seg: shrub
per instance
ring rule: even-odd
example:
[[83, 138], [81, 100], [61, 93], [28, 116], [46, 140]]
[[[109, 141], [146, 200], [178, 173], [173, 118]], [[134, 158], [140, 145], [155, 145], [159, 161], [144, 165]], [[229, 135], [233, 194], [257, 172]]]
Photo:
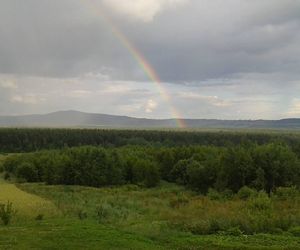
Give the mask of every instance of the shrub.
[[35, 219], [35, 220], [40, 221], [44, 219], [44, 215], [42, 214], [38, 214]]
[[276, 197], [282, 200], [293, 199], [294, 199], [299, 196], [299, 192], [296, 187], [280, 187], [276, 189], [275, 193]]
[[233, 191], [229, 189], [225, 189], [221, 194], [224, 200], [225, 198], [227, 200], [232, 199], [233, 195]]
[[228, 229], [225, 231], [226, 236], [227, 235], [234, 236], [239, 236], [243, 235], [243, 233], [240, 229], [239, 227], [232, 227]]
[[140, 189], [141, 188], [137, 185], [133, 184], [128, 184], [124, 186], [124, 188], [123, 186], [124, 190], [129, 191], [139, 191]]
[[224, 231], [225, 227], [223, 224], [221, 219], [213, 218], [209, 220], [209, 232], [210, 234], [214, 234], [220, 232], [220, 231]]
[[33, 182], [38, 181], [38, 175], [37, 170], [33, 164], [27, 162], [23, 162], [24, 163], [20, 163], [22, 164], [18, 166], [17, 171], [17, 177], [23, 179], [24, 179], [29, 182]]
[[294, 227], [289, 230], [289, 234], [290, 232], [293, 236], [300, 237], [300, 226], [296, 227]]
[[4, 225], [8, 225], [11, 221], [16, 212], [16, 211], [13, 207], [12, 203], [9, 201], [8, 200], [7, 204], [0, 204], [0, 217]]
[[180, 196], [176, 196], [174, 199], [174, 197], [170, 200], [169, 205], [170, 203], [170, 207], [175, 208], [177, 208], [181, 206], [187, 205], [189, 203], [189, 199], [187, 197], [183, 195], [178, 195]]
[[272, 234], [279, 235], [283, 234], [284, 231], [280, 228], [271, 228], [270, 231]]
[[217, 190], [210, 188], [209, 189], [207, 195], [208, 198], [212, 200], [222, 200], [223, 198], [222, 194], [217, 191]]
[[79, 219], [82, 220], [87, 219], [88, 215], [87, 217], [87, 212], [86, 212], [81, 209], [77, 212], [79, 213], [77, 214]]
[[275, 218], [274, 219], [274, 227], [277, 228], [282, 229], [280, 230], [287, 231], [295, 222], [295, 218], [292, 216], [287, 214], [283, 214], [285, 215], [278, 216]]
[[20, 162], [19, 156], [13, 155], [8, 157], [4, 160], [3, 165], [4, 171], [11, 173], [14, 173], [16, 168]]
[[206, 235], [210, 233], [210, 225], [208, 221], [203, 221], [203, 220], [198, 222], [189, 224], [179, 225], [179, 228], [182, 230], [190, 232], [196, 235]]
[[257, 192], [254, 190], [246, 186], [242, 187], [238, 192], [237, 195], [239, 199], [246, 200], [252, 197], [254, 197]]
[[250, 200], [248, 205], [251, 210], [260, 212], [263, 211], [267, 211], [271, 209], [272, 209], [272, 202], [268, 195], [264, 191], [260, 191], [257, 196], [258, 197], [253, 198]]
[[4, 176], [4, 180], [10, 180], [10, 174], [7, 172], [5, 172]]
[[98, 221], [101, 222], [107, 221], [110, 215], [110, 211], [112, 210], [112, 206], [109, 204], [105, 203], [100, 205], [96, 208], [96, 213]]

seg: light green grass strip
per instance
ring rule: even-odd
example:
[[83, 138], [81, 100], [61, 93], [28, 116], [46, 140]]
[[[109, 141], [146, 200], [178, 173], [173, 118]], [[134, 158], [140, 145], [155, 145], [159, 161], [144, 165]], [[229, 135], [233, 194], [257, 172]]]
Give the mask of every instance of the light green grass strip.
[[0, 203], [6, 204], [8, 200], [13, 203], [13, 208], [17, 209], [17, 216], [25, 216], [31, 218], [35, 217], [40, 214], [51, 216], [56, 215], [60, 212], [58, 210], [52, 202], [32, 194], [27, 193], [23, 191], [18, 188], [13, 184], [7, 183], [0, 179]]

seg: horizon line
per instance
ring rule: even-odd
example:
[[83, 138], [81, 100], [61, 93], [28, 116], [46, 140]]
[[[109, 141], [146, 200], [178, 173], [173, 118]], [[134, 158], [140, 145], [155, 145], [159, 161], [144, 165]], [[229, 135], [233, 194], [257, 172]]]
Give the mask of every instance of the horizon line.
[[[11, 115], [0, 114], [0, 117], [13, 117], [28, 116], [32, 116], [36, 115], [40, 116], [44, 116], [57, 113], [68, 112], [73, 112], [86, 114], [95, 115], [103, 115], [120, 117], [124, 117], [136, 119], [155, 120], [161, 120], [159, 121], [168, 120], [177, 120], [179, 119], [174, 117], [166, 118], [155, 118], [141, 117], [133, 116], [118, 114], [98, 113], [96, 112], [83, 111], [70, 109], [65, 109], [67, 110], [62, 110], [52, 111], [44, 113], [36, 113], [16, 114], [9, 114]], [[213, 118], [179, 118], [182, 120], [186, 120], [184, 121], [191, 120], [208, 120], [229, 121], [272, 121], [291, 120], [295, 120], [300, 119], [300, 117], [285, 117], [287, 118], [270, 119], [258, 118], [252, 119], [254, 118], [243, 118], [233, 119]]]

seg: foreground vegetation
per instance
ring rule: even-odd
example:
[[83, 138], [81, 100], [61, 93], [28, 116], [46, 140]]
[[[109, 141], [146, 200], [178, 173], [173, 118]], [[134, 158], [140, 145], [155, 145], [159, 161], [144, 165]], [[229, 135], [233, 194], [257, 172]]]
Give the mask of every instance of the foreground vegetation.
[[[107, 188], [93, 188], [74, 186], [50, 186], [42, 184], [17, 184], [20, 190], [30, 193], [54, 204], [60, 213], [54, 210], [45, 211], [42, 218], [36, 220], [37, 212], [32, 209], [32, 216], [26, 220], [15, 219], [9, 227], [0, 227], [0, 248], [17, 249], [119, 249], [300, 249], [299, 230], [300, 215], [299, 200], [299, 194], [294, 190], [283, 190], [269, 198], [266, 194], [245, 192], [231, 197], [226, 197], [220, 194], [213, 193], [206, 196], [201, 196], [180, 186], [163, 182], [159, 187], [147, 189], [132, 185]], [[18, 207], [18, 217], [23, 208]]]
[[3, 153], [0, 157], [0, 228], [0, 249], [177, 249], [300, 249], [300, 151], [298, 134], [213, 132], [123, 131], [81, 130], [66, 130], [0, 129], [0, 149]]

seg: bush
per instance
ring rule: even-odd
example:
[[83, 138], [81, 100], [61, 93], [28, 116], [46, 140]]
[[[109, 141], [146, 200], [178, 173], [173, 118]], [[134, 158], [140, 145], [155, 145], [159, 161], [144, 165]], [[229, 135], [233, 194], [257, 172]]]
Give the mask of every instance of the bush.
[[272, 208], [272, 202], [268, 195], [264, 191], [260, 191], [257, 196], [258, 197], [253, 198], [250, 200], [248, 205], [251, 210], [260, 212], [265, 211], [271, 210]]
[[176, 197], [171, 199], [169, 203], [170, 207], [175, 208], [179, 208], [181, 206], [187, 205], [189, 203], [189, 199], [185, 196], [183, 195], [179, 195], [181, 196], [176, 196]]
[[233, 195], [234, 195], [232, 190], [228, 189], [225, 189], [221, 194], [223, 198], [223, 199], [228, 200], [232, 199]]
[[217, 190], [210, 188], [209, 189], [207, 195], [208, 198], [212, 200], [222, 200], [223, 198], [222, 194], [217, 191]]
[[105, 203], [100, 205], [96, 208], [96, 213], [98, 221], [101, 222], [107, 221], [110, 215], [110, 211], [112, 210], [112, 206], [109, 204]]
[[270, 231], [272, 234], [278, 235], [282, 235], [284, 231], [280, 228], [271, 228]]
[[289, 234], [290, 232], [293, 236], [300, 237], [300, 226], [296, 227], [294, 227], [289, 230]]
[[210, 234], [214, 234], [225, 230], [225, 225], [224, 225], [222, 220], [220, 218], [216, 219], [218, 218], [213, 218], [209, 220], [209, 232]]
[[22, 164], [18, 166], [17, 171], [17, 177], [23, 179], [24, 179], [29, 182], [34, 182], [38, 181], [38, 175], [37, 170], [33, 164], [27, 162], [23, 162], [24, 163], [20, 163]]
[[242, 187], [238, 192], [237, 195], [239, 199], [246, 200], [250, 198], [255, 196], [257, 193], [256, 191], [246, 186]]
[[10, 174], [7, 172], [5, 172], [4, 176], [4, 180], [10, 180]]
[[280, 199], [281, 200], [294, 199], [299, 196], [299, 192], [296, 187], [280, 187], [276, 189], [275, 193], [276, 197]]
[[274, 219], [274, 227], [280, 229], [284, 231], [286, 231], [295, 223], [295, 219], [294, 217], [287, 214], [282, 214], [284, 215], [278, 216]]
[[4, 225], [8, 225], [11, 221], [16, 212], [17, 211], [13, 209], [13, 206], [11, 202], [9, 201], [8, 200], [7, 204], [0, 204], [0, 217]]
[[210, 225], [208, 221], [202, 221], [204, 220], [195, 223], [179, 225], [180, 230], [182, 230], [190, 232], [196, 235], [206, 235], [210, 233]]
[[239, 236], [243, 235], [243, 233], [240, 229], [239, 227], [232, 227], [230, 228], [224, 232], [226, 235], [235, 236]]
[[87, 219], [88, 215], [87, 216], [87, 212], [86, 212], [81, 209], [80, 209], [77, 214], [79, 219], [82, 220]]
[[40, 221], [44, 219], [44, 215], [42, 214], [38, 214], [35, 219], [36, 221]]

